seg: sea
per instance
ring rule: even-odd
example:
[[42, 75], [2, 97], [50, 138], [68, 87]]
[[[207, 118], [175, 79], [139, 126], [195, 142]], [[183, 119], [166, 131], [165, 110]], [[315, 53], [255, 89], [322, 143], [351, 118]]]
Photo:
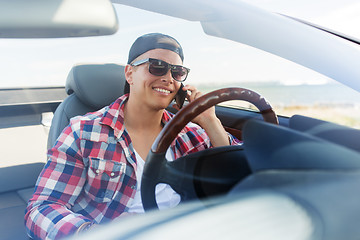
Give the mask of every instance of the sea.
[[[307, 84], [295, 85], [290, 85], [263, 83], [245, 83], [241, 84], [237, 83], [238, 84], [227, 84], [227, 87], [239, 87], [253, 90], [261, 95], [273, 105], [290, 106], [305, 106], [322, 105], [326, 106], [329, 105], [336, 106], [359, 107], [360, 105], [360, 93], [346, 86], [340, 84], [334, 83], [314, 85]], [[217, 89], [222, 88], [222, 86], [217, 86], [212, 89], [199, 87], [199, 89], [204, 92], [208, 92]]]

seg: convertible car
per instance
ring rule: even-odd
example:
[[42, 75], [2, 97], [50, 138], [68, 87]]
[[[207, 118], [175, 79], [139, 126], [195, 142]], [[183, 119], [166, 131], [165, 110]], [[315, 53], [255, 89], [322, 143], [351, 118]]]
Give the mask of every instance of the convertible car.
[[[0, 141], [2, 157], [0, 163], [0, 239], [29, 239], [25, 232], [24, 213], [27, 202], [33, 193], [36, 180], [46, 161], [46, 149], [52, 146], [70, 118], [97, 110], [111, 103], [121, 95], [125, 80], [123, 73], [128, 51], [132, 42], [143, 33], [161, 31], [177, 38], [183, 45], [185, 52], [185, 64], [192, 68], [189, 82], [206, 93], [195, 101], [188, 103], [179, 111], [169, 107], [176, 115], [164, 128], [153, 144], [146, 160], [141, 189], [145, 214], [124, 217], [69, 238], [74, 239], [277, 239], [316, 240], [359, 239], [360, 235], [360, 149], [360, 41], [348, 35], [286, 13], [275, 13], [242, 1], [228, 0], [198, 0], [186, 1], [164, 0], [75, 0], [33, 1], [13, 0], [0, 2], [0, 44], [3, 73], [0, 83]], [[182, 128], [198, 114], [212, 106], [226, 130], [242, 141], [241, 145], [209, 149], [168, 162], [165, 157], [166, 150]], [[169, 184], [181, 197], [181, 203], [173, 209], [158, 210], [154, 188], [160, 183]]]

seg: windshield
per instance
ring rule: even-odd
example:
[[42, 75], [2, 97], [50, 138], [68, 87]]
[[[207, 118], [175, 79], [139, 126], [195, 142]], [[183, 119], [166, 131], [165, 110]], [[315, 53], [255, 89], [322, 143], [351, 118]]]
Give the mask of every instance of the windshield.
[[328, 28], [333, 30], [355, 38], [360, 39], [360, 30], [359, 26], [360, 22], [360, 2], [356, 0], [304, 0], [296, 0], [292, 1], [280, 0], [244, 0], [246, 2], [268, 10], [274, 12], [279, 13], [307, 21], [323, 27]]
[[[119, 32], [111, 36], [64, 39], [0, 39], [0, 55], [2, 78], [0, 82], [0, 88], [6, 90], [17, 88], [63, 87], [68, 73], [72, 66], [79, 63], [112, 63], [125, 64], [127, 60], [127, 53], [133, 41], [140, 35], [150, 32], [161, 32], [174, 36], [182, 44], [185, 56], [184, 65], [192, 69], [186, 83], [193, 84], [205, 92], [224, 87], [239, 87], [248, 88], [258, 92], [262, 95], [271, 103], [278, 114], [288, 116], [295, 114], [301, 114], [328, 120], [355, 127], [360, 127], [360, 94], [355, 91], [311, 70], [273, 55], [242, 44], [205, 35], [199, 23], [186, 21], [125, 6], [116, 6], [120, 25]], [[360, 22], [360, 3], [355, 1], [283, 1], [257, 0], [248, 2], [266, 9], [306, 20], [360, 39], [360, 27], [353, 25]], [[228, 102], [225, 106], [253, 108], [238, 102]], [[9, 104], [10, 99], [1, 96], [0, 104]]]

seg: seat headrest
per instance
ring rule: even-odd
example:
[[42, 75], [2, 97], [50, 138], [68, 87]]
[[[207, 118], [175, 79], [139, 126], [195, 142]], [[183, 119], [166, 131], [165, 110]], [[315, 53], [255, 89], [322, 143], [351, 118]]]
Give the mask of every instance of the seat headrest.
[[74, 66], [69, 73], [67, 79], [65, 89], [68, 95], [74, 93], [83, 103], [96, 109], [99, 109], [111, 103], [124, 94], [125, 77], [124, 72], [124, 66], [116, 64], [80, 64]]

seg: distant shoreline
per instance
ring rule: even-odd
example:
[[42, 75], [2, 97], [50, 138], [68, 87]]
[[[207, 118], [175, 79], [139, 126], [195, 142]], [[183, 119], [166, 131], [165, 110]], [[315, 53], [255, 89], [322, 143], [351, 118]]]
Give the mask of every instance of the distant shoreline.
[[286, 85], [279, 83], [273, 84], [260, 82], [257, 83], [229, 84], [228, 83], [224, 86], [218, 85], [211, 88], [205, 87], [201, 84], [197, 86], [199, 90], [205, 93], [213, 90], [231, 86], [244, 88], [252, 90], [260, 94], [272, 104], [282, 106], [291, 106], [302, 105], [309, 106], [318, 105], [325, 106], [332, 105], [332, 106], [336, 105], [340, 107], [356, 107], [360, 105], [360, 93], [346, 86], [335, 83], [320, 84], [312, 85], [307, 84], [293, 85]]

